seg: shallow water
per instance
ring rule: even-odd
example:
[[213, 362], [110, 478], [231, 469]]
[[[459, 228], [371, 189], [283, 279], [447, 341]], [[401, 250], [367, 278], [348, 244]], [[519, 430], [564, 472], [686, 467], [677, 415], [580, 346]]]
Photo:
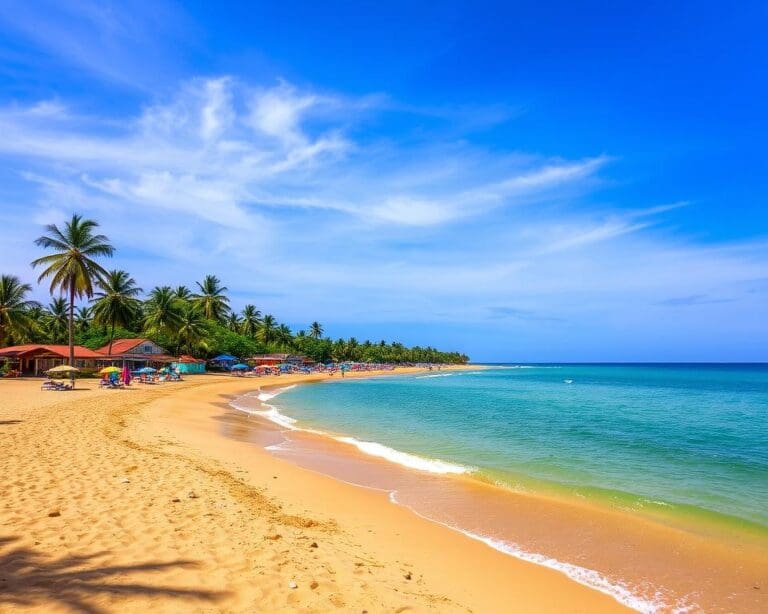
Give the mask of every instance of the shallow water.
[[539, 490], [548, 488], [611, 501], [620, 506], [675, 508], [714, 513], [768, 528], [768, 366], [616, 366], [526, 365], [514, 368], [371, 379], [293, 388], [280, 395], [272, 404], [302, 425], [351, 436], [364, 451], [435, 472], [477, 472], [510, 488]]
[[[242, 397], [234, 407], [271, 419], [283, 430], [283, 440], [267, 447], [277, 455], [344, 480], [390, 492], [390, 500], [518, 558], [551, 567], [640, 611], [706, 610], [713, 611], [762, 611], [766, 604], [758, 587], [768, 581], [768, 554], [764, 539], [768, 522], [768, 369], [763, 366], [682, 366], [523, 365], [470, 372], [446, 372], [316, 384]], [[661, 524], [625, 526], [615, 512], [603, 514], [579, 507], [579, 502], [599, 503], [599, 508], [650, 518]], [[555, 508], [517, 492], [551, 495], [568, 502]], [[709, 539], [714, 527], [719, 540]]]

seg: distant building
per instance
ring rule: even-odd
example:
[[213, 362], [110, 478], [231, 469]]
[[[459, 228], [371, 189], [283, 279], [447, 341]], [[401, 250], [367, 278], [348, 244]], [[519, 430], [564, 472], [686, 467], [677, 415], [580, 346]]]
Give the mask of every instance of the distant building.
[[[69, 362], [69, 345], [27, 344], [0, 348], [0, 359], [7, 359], [16, 364], [15, 368], [23, 374], [39, 375], [52, 368]], [[107, 357], [99, 352], [80, 346], [74, 346], [75, 367], [82, 369], [95, 368], [106, 361]]]

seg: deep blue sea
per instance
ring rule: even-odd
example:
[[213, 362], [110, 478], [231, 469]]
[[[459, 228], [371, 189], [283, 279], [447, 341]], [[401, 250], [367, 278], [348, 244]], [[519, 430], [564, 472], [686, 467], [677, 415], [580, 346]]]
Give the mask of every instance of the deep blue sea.
[[515, 490], [551, 491], [591, 497], [625, 508], [671, 510], [768, 528], [768, 365], [531, 365], [496, 365], [484, 370], [406, 375], [294, 387], [269, 401], [281, 414], [296, 420], [296, 425], [335, 433], [367, 453], [435, 473], [467, 472]]

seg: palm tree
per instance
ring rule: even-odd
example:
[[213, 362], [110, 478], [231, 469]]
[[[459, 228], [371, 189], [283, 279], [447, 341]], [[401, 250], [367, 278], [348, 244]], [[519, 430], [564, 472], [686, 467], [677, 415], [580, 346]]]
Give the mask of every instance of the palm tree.
[[34, 327], [34, 323], [28, 311], [40, 305], [35, 301], [26, 299], [26, 295], [32, 290], [31, 284], [22, 284], [18, 277], [10, 275], [1, 275], [0, 280], [0, 347], [4, 347], [11, 336], [18, 338], [24, 337]]
[[266, 314], [262, 318], [257, 331], [257, 336], [262, 343], [268, 344], [274, 341], [276, 337], [276, 332], [277, 324], [276, 320], [272, 315]]
[[240, 332], [241, 326], [241, 318], [236, 312], [232, 311], [226, 318], [226, 325], [229, 330], [236, 333]]
[[192, 353], [194, 346], [200, 342], [205, 336], [208, 331], [206, 326], [207, 321], [200, 308], [192, 304], [186, 304], [181, 308], [178, 332], [179, 349], [185, 348], [187, 352]]
[[276, 331], [276, 339], [278, 343], [286, 349], [290, 348], [293, 343], [293, 337], [292, 332], [288, 326], [284, 324], [280, 324]]
[[144, 306], [144, 320], [143, 325], [145, 330], [152, 333], [158, 333], [175, 334], [180, 324], [181, 318], [181, 310], [185, 303], [180, 300], [172, 288], [167, 286], [153, 288]]
[[75, 318], [76, 322], [76, 330], [81, 333], [87, 331], [90, 327], [93, 317], [93, 308], [86, 306], [82, 306], [78, 308]]
[[240, 330], [242, 334], [252, 338], [256, 335], [260, 322], [261, 312], [255, 308], [255, 306], [251, 304], [246, 304], [242, 312], [241, 328]]
[[140, 303], [137, 297], [142, 291], [136, 284], [135, 280], [124, 270], [110, 270], [105, 278], [97, 282], [100, 291], [96, 292], [94, 302], [94, 316], [97, 323], [110, 326], [110, 337], [108, 353], [111, 356], [115, 329], [117, 325], [124, 327], [128, 325], [136, 316]]
[[28, 342], [41, 340], [39, 339], [43, 337], [44, 323], [47, 312], [43, 305], [37, 304], [27, 310], [27, 315], [30, 321], [30, 327], [22, 337]]
[[315, 321], [310, 325], [309, 336], [315, 339], [318, 339], [322, 337], [324, 331], [322, 326], [319, 322]]
[[192, 298], [192, 294], [189, 288], [184, 285], [179, 285], [173, 290], [177, 298], [183, 301], [187, 301]]
[[46, 312], [43, 316], [42, 322], [46, 330], [46, 333], [51, 343], [58, 344], [66, 339], [68, 327], [68, 319], [69, 305], [67, 301], [64, 297], [55, 297], [48, 307]]
[[106, 271], [93, 259], [101, 256], [112, 257], [114, 250], [107, 237], [101, 234], [94, 234], [94, 229], [99, 225], [95, 221], [73, 214], [71, 220], [65, 223], [62, 231], [54, 223], [46, 226], [47, 235], [40, 236], [35, 242], [40, 247], [53, 250], [55, 252], [32, 261], [32, 267], [42, 266], [46, 267], [38, 278], [38, 283], [49, 276], [51, 280], [50, 289], [51, 293], [57, 290], [68, 295], [69, 320], [68, 324], [69, 342], [69, 364], [74, 367], [74, 306], [75, 298], [92, 298], [94, 293], [94, 282], [106, 276]]
[[192, 295], [192, 302], [199, 307], [204, 317], [208, 319], [221, 322], [230, 310], [228, 297], [224, 294], [228, 289], [220, 285], [220, 281], [215, 275], [207, 275], [202, 282], [196, 282], [200, 292]]

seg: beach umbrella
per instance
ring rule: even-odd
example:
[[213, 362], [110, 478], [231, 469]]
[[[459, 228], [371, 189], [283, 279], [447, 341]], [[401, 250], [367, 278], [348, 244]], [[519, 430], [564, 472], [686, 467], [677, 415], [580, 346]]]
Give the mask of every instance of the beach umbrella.
[[249, 368], [248, 365], [240, 363], [235, 365], [234, 365], [230, 368], [233, 370], [246, 370]]
[[54, 367], [48, 370], [47, 373], [75, 373], [79, 372], [79, 369], [68, 365], [59, 365], [61, 366]]
[[98, 373], [101, 375], [112, 373], [119, 373], [121, 370], [117, 367], [113, 366], [109, 366], [101, 369]]
[[142, 374], [151, 374], [156, 372], [157, 370], [151, 367], [145, 367], [143, 368], [138, 370], [137, 373]]
[[225, 362], [236, 362], [237, 358], [233, 356], [226, 354], [222, 354], [211, 359], [212, 361]]
[[126, 364], [123, 369], [122, 372], [122, 380], [127, 387], [130, 383], [132, 378], [131, 376], [130, 369]]

